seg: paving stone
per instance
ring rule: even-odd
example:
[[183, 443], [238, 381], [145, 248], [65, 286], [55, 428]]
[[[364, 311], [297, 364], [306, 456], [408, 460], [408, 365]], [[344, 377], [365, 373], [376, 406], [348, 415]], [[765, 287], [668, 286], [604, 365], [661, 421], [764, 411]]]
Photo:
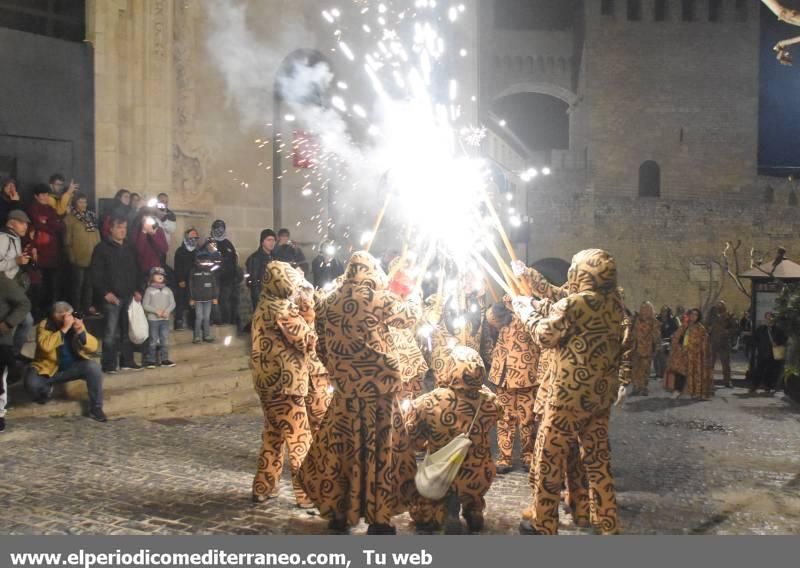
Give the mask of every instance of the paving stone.
[[[250, 502], [250, 488], [259, 449], [262, 420], [259, 413], [173, 420], [120, 419], [100, 426], [84, 418], [10, 419], [8, 431], [0, 436], [0, 461], [2, 469], [0, 534], [327, 534], [326, 522], [318, 516], [294, 507], [288, 472], [284, 472], [279, 498], [259, 506]], [[784, 397], [750, 397], [745, 389], [718, 389], [716, 398], [708, 402], [672, 401], [654, 382], [650, 398], [630, 398], [622, 409], [615, 409], [612, 421], [613, 468], [617, 482], [622, 531], [634, 534], [799, 534], [800, 522], [800, 408]], [[520, 510], [531, 497], [526, 473], [520, 469], [497, 479], [488, 497], [486, 534], [516, 534]], [[400, 533], [414, 532], [407, 515], [395, 519]], [[571, 526], [569, 515], [562, 513], [562, 534], [583, 534]], [[352, 532], [362, 534], [367, 530], [363, 523]]]

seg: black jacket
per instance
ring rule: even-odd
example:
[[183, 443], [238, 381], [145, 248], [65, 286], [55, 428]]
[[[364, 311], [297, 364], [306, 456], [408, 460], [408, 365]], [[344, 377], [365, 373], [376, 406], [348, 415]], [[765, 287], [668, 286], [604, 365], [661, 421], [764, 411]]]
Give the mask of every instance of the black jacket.
[[755, 337], [756, 351], [758, 360], [767, 361], [774, 359], [772, 347], [773, 343], [778, 346], [785, 346], [787, 343], [787, 337], [784, 331], [775, 325], [771, 330], [765, 325], [758, 327], [755, 333]]
[[94, 250], [89, 270], [93, 288], [101, 297], [110, 292], [114, 293], [117, 297], [123, 300], [130, 298], [137, 291], [142, 292], [143, 284], [135, 250], [127, 241], [121, 245], [109, 239], [98, 244]]
[[174, 267], [176, 281], [179, 283], [184, 282], [188, 283], [191, 272], [194, 266], [197, 253], [197, 249], [191, 252], [186, 249], [185, 245], [181, 245], [177, 250], [175, 254]]
[[323, 255], [318, 255], [312, 263], [313, 281], [314, 287], [321, 288], [330, 283], [344, 273], [344, 266], [338, 259], [334, 258], [328, 263]]
[[219, 299], [219, 288], [215, 274], [209, 270], [202, 268], [194, 268], [191, 272], [189, 280], [190, 300], [197, 302], [208, 302]]
[[237, 276], [238, 256], [234, 245], [227, 239], [215, 242], [217, 249], [221, 256], [221, 262], [220, 269], [216, 272], [221, 285], [226, 285], [235, 284]]
[[262, 247], [260, 248], [248, 258], [246, 262], [247, 285], [250, 289], [251, 298], [254, 306], [256, 305], [261, 293], [266, 266], [275, 260], [274, 256], [265, 252]]
[[275, 260], [288, 263], [294, 267], [300, 268], [306, 273], [308, 269], [308, 264], [302, 250], [297, 246], [291, 243], [288, 243], [283, 245], [277, 246], [273, 254]]

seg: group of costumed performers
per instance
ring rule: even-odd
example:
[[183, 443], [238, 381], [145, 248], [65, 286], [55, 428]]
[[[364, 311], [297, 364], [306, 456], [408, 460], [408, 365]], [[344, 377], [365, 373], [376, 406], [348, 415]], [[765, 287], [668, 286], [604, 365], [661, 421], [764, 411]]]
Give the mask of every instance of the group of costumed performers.
[[[616, 261], [604, 250], [586, 250], [574, 256], [564, 287], [553, 286], [538, 272], [517, 261], [501, 268], [514, 282], [517, 293], [488, 299], [495, 292], [465, 276], [451, 275], [446, 261], [419, 278], [429, 267], [416, 267], [404, 253], [384, 269], [376, 258], [364, 251], [353, 253], [342, 276], [326, 288], [315, 291], [299, 270], [277, 260], [266, 265], [260, 298], [253, 318], [251, 363], [255, 389], [261, 401], [264, 415], [263, 443], [251, 494], [257, 503], [276, 497], [287, 448], [296, 506], [317, 509], [332, 531], [343, 532], [365, 520], [370, 534], [396, 534], [392, 518], [407, 511], [419, 532], [480, 532], [484, 526], [486, 496], [496, 475], [513, 471], [512, 451], [518, 436], [523, 466], [528, 471], [533, 497], [521, 513], [522, 534], [557, 534], [559, 504], [563, 498], [576, 524], [606, 535], [619, 532], [614, 484], [610, 466], [609, 419], [613, 404], [623, 398], [631, 381], [631, 363], [639, 371], [650, 354], [649, 345], [634, 353], [634, 336], [646, 336], [646, 329], [634, 329], [618, 287]], [[446, 496], [434, 501], [421, 495], [415, 482], [420, 456], [436, 452], [464, 433], [472, 442]], [[490, 434], [496, 425], [498, 456], [492, 456]]]

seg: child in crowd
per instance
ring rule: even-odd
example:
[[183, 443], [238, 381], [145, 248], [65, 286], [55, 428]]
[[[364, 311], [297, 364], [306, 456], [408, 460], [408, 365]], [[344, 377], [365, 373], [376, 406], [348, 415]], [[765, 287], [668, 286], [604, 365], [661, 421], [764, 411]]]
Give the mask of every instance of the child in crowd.
[[204, 341], [210, 343], [215, 341], [210, 330], [212, 306], [218, 305], [219, 295], [219, 286], [216, 276], [212, 270], [216, 264], [211, 256], [204, 251], [197, 254], [195, 266], [190, 275], [189, 283], [190, 293], [190, 305], [195, 311], [195, 322], [193, 343], [197, 344]]
[[[173, 367], [176, 365], [169, 358], [169, 322], [171, 313], [175, 310], [176, 306], [175, 300], [172, 292], [166, 284], [166, 271], [160, 267], [155, 267], [150, 270], [148, 287], [143, 298], [142, 305], [148, 319], [149, 327], [149, 335], [147, 356], [143, 366], [152, 369], [159, 365], [163, 367]], [[157, 350], [160, 351], [160, 364], [157, 356]]]

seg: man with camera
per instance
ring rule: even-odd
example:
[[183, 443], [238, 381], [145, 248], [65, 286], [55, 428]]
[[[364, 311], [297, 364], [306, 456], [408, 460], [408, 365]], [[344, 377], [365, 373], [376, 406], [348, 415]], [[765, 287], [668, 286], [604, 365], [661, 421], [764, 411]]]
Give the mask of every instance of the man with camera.
[[72, 306], [65, 302], [55, 302], [49, 316], [37, 326], [36, 355], [25, 377], [25, 386], [37, 403], [44, 404], [50, 399], [53, 385], [66, 383], [77, 380], [82, 380], [86, 382], [89, 398], [89, 417], [98, 422], [106, 422], [107, 418], [103, 411], [102, 388], [102, 372], [99, 365], [90, 358], [98, 349], [98, 341], [87, 331], [83, 321], [83, 315], [74, 312]]

